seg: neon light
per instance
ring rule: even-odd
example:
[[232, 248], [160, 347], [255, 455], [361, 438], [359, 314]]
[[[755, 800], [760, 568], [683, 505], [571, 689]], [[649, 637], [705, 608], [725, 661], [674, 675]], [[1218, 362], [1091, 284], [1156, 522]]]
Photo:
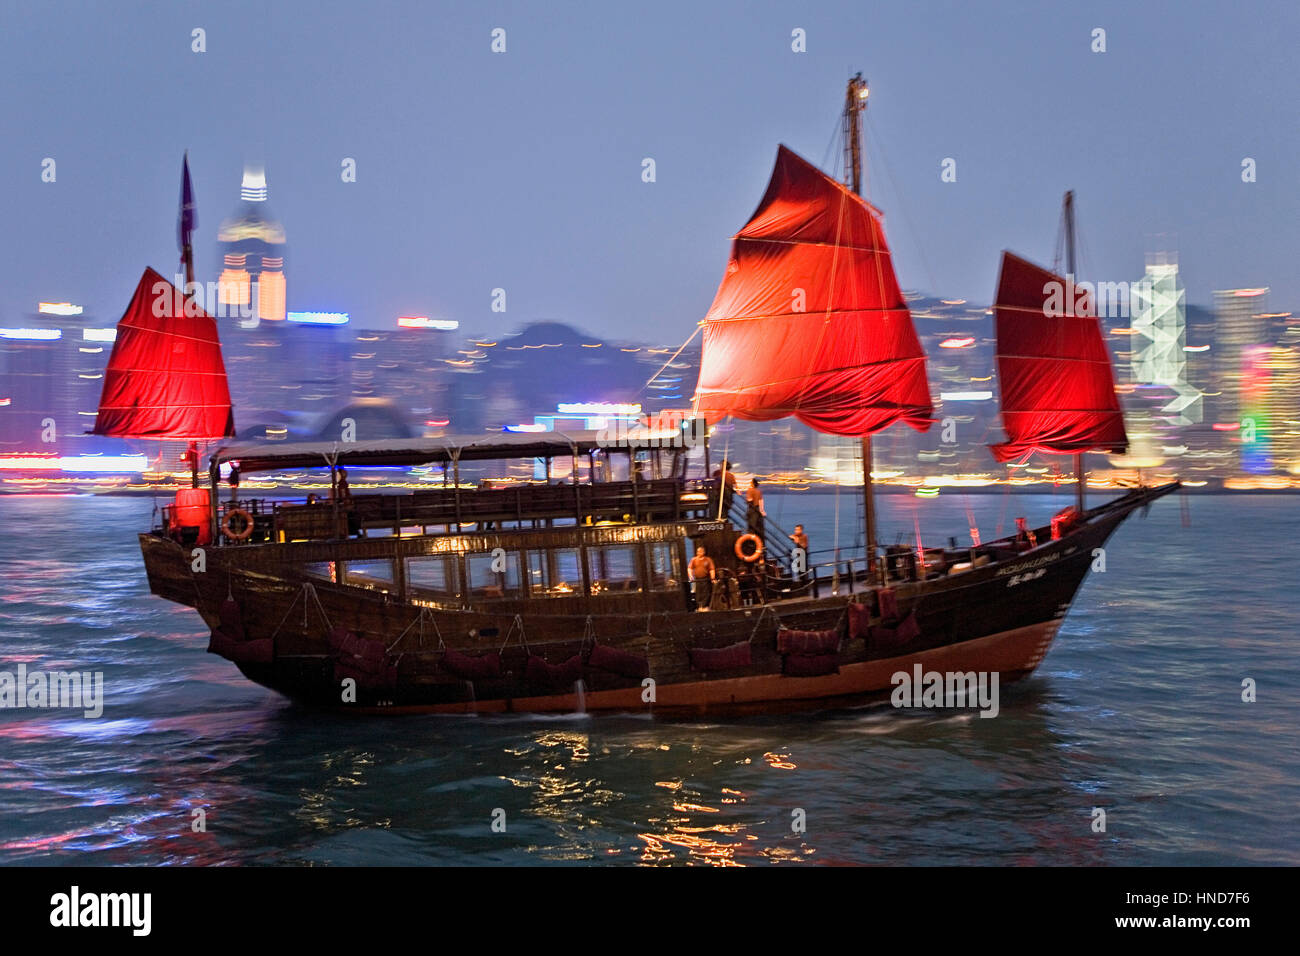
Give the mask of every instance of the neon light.
[[116, 328], [110, 328], [108, 329], [83, 329], [83, 341], [96, 342], [116, 342], [117, 332]]
[[288, 321], [304, 324], [329, 325], [343, 325], [349, 323], [349, 314], [333, 312], [287, 312]]
[[623, 404], [611, 403], [559, 403], [556, 410], [561, 414], [590, 415], [635, 415], [641, 412], [642, 406], [638, 403], [627, 403]]
[[1271, 410], [1269, 406], [1270, 372], [1268, 363], [1270, 350], [1267, 346], [1249, 346], [1242, 349], [1240, 404], [1241, 467], [1246, 472], [1260, 474], [1271, 470], [1272, 433]]
[[1211, 350], [1209, 345], [1204, 345], [1202, 346], [1184, 346], [1183, 352], [1201, 353]]
[[262, 202], [267, 200], [267, 188], [264, 168], [255, 166], [246, 166], [244, 170], [241, 185], [241, 199], [250, 202]]
[[61, 339], [62, 331], [58, 329], [12, 328], [0, 328], [0, 338], [40, 341]]
[[957, 338], [950, 338], [945, 340], [939, 344], [939, 348], [959, 349], [973, 347], [976, 340], [972, 337], [959, 337]]
[[941, 392], [941, 400], [946, 401], [982, 401], [991, 399], [994, 394], [990, 391], [961, 391], [957, 392]]
[[404, 328], [429, 328], [449, 331], [459, 329], [459, 322], [455, 320], [431, 319], [426, 316], [398, 316], [397, 325]]
[[44, 314], [67, 316], [79, 315], [83, 313], [83, 307], [74, 305], [68, 302], [40, 302], [38, 305], [38, 312]]
[[531, 433], [548, 431], [544, 424], [521, 424], [514, 426], [506, 426], [504, 431], [511, 432], [524, 432]]
[[0, 456], [0, 469], [29, 471], [34, 470], [85, 473], [104, 473], [115, 472], [142, 473], [147, 468], [147, 460], [145, 455], [97, 456], [58, 456], [34, 454], [26, 455]]
[[1253, 297], [1265, 294], [1269, 291], [1268, 288], [1260, 288], [1258, 289], [1248, 289], [1234, 290], [1231, 295], [1238, 297]]

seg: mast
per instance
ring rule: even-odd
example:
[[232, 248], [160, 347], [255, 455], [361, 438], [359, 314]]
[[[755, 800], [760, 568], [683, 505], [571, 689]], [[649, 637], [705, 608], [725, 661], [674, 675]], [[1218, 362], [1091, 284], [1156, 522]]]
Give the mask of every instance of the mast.
[[[844, 114], [845, 162], [846, 185], [857, 195], [862, 196], [862, 177], [861, 118], [866, 109], [869, 91], [867, 82], [859, 71], [847, 84]], [[877, 567], [876, 522], [872, 477], [873, 457], [871, 436], [868, 432], [860, 437], [863, 471], [863, 491], [866, 559], [868, 576], [874, 576]]]
[[[192, 233], [196, 223], [196, 213], [191, 180], [188, 165], [188, 150], [184, 152], [178, 230], [178, 236], [181, 247], [181, 261], [184, 271], [184, 284], [181, 295], [187, 296], [190, 290], [194, 288], [194, 279]], [[191, 469], [191, 487], [197, 489], [199, 485], [198, 471], [199, 465], [198, 442], [190, 441], [186, 453]], [[212, 496], [215, 501], [216, 487], [215, 481], [212, 485]]]
[[[1063, 205], [1063, 221], [1065, 237], [1066, 261], [1066, 275], [1068, 284], [1074, 283], [1076, 272], [1074, 207], [1072, 190], [1067, 190], [1064, 196]], [[1085, 507], [1086, 478], [1084, 470], [1084, 457], [1082, 452], [1074, 455], [1076, 478], [1076, 507], [1082, 513]]]

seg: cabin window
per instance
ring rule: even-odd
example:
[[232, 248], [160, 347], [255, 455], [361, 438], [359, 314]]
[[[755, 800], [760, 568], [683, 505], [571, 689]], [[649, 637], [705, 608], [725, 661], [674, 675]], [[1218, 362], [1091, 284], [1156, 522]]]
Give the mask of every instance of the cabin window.
[[679, 578], [674, 557], [676, 550], [675, 544], [666, 542], [651, 543], [648, 547], [649, 573], [650, 577], [649, 584], [650, 588], [656, 590], [673, 590], [679, 586]]
[[304, 565], [303, 570], [307, 575], [323, 579], [336, 584], [338, 580], [337, 573], [337, 566], [335, 562], [312, 562]]
[[616, 545], [612, 546], [594, 546], [587, 549], [588, 565], [590, 572], [592, 594], [636, 592], [642, 590], [637, 559], [637, 547], [633, 545]]
[[528, 584], [530, 593], [533, 597], [562, 597], [584, 594], [584, 587], [580, 555], [578, 549], [559, 549], [527, 551]]
[[394, 590], [393, 564], [388, 560], [371, 560], [367, 561], [349, 561], [344, 564], [344, 584], [363, 587], [386, 591]]
[[457, 564], [457, 557], [453, 555], [413, 557], [407, 560], [407, 570], [408, 588], [412, 597], [446, 603], [459, 603], [461, 594]]
[[474, 553], [466, 555], [466, 564], [471, 600], [514, 598], [523, 597], [523, 592], [519, 570], [519, 557], [517, 552], [508, 552], [503, 549], [493, 552]]

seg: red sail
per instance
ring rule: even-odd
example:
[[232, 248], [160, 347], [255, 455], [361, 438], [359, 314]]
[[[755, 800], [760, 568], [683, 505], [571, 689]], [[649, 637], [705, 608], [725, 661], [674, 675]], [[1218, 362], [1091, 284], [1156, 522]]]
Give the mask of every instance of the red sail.
[[1128, 442], [1115, 388], [1110, 354], [1104, 342], [1091, 297], [1078, 293], [1072, 282], [1009, 253], [1004, 253], [995, 307], [998, 370], [1004, 426], [1009, 441], [990, 447], [999, 462], [1020, 458], [1032, 452], [1055, 454], [1077, 454], [1089, 451], [1125, 452]]
[[107, 368], [94, 434], [131, 438], [209, 440], [234, 435], [233, 414], [215, 320], [194, 303], [186, 307], [178, 289], [153, 270], [146, 268], [127, 310], [117, 325], [117, 337]]
[[793, 416], [819, 431], [839, 435], [868, 435], [901, 420], [922, 432], [929, 428], [932, 409], [924, 356], [892, 267], [878, 210], [787, 148], [781, 145], [768, 189], [754, 215], [734, 239], [730, 261], [705, 322], [703, 356], [696, 395], [697, 413], [713, 419], [729, 415], [758, 422]]

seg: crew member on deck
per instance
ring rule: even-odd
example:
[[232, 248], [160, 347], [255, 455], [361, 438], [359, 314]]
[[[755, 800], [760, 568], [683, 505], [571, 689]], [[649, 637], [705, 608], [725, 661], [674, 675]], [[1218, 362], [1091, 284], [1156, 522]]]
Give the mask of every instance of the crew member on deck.
[[337, 472], [337, 477], [334, 489], [335, 499], [343, 510], [344, 509], [348, 535], [358, 534], [360, 529], [359, 520], [353, 510], [353, 502], [345, 468], [340, 467]]
[[808, 550], [809, 540], [802, 524], [796, 524], [793, 533], [788, 536], [795, 548], [802, 549], [803, 559], [800, 570], [795, 573], [792, 558], [792, 578], [796, 581], [801, 581], [808, 566]]
[[237, 503], [238, 497], [238, 490], [240, 482], [240, 471], [238, 462], [232, 462], [228, 477], [228, 481], [231, 491], [231, 500], [232, 504]]
[[757, 478], [752, 478], [750, 488], [746, 491], [747, 511], [747, 523], [749, 532], [758, 535], [759, 539], [764, 539], [764, 528], [765, 508], [763, 502], [763, 494], [760, 488]]
[[714, 563], [707, 555], [703, 546], [698, 546], [694, 557], [688, 564], [688, 575], [693, 584], [693, 590], [697, 611], [708, 611], [712, 598], [713, 582], [716, 577], [716, 569]]
[[722, 513], [724, 517], [729, 514], [737, 485], [737, 481], [730, 462], [724, 460], [719, 468], [713, 472], [712, 477], [722, 491], [723, 496], [722, 507]]

